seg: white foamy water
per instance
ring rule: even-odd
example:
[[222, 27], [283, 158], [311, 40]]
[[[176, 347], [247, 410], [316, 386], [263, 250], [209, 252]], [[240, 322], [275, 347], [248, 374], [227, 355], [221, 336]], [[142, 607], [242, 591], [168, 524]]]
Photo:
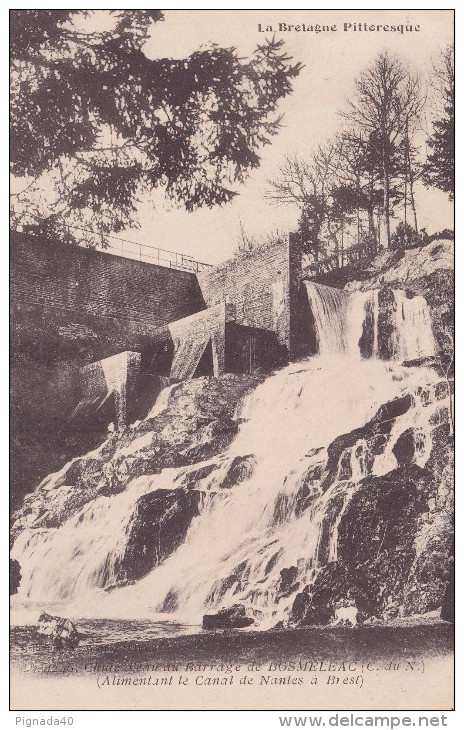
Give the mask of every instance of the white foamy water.
[[[118, 581], [118, 564], [123, 557], [139, 497], [158, 489], [176, 489], [189, 471], [199, 466], [164, 470], [160, 475], [135, 478], [121, 494], [93, 499], [59, 528], [23, 530], [12, 549], [21, 566], [23, 577], [16, 606], [57, 606], [70, 617], [162, 618], [167, 596], [172, 619], [187, 624], [200, 624], [203, 615], [237, 603], [245, 605], [260, 627], [267, 628], [286, 620], [297, 591], [312, 582], [317, 571], [328, 562], [337, 560], [339, 524], [364, 475], [381, 475], [398, 466], [392, 449], [399, 436], [411, 427], [415, 440], [415, 461], [422, 466], [430, 454], [430, 418], [438, 406], [436, 400], [418, 395], [438, 378], [427, 368], [406, 368], [397, 362], [361, 359], [358, 347], [369, 297], [375, 303], [375, 293], [349, 295], [312, 284], [306, 284], [317, 328], [320, 355], [292, 364], [269, 377], [247, 396], [239, 412], [240, 430], [228, 449], [212, 461], [217, 468], [194, 484], [201, 495], [198, 516], [194, 517], [182, 545], [136, 584], [105, 592]], [[338, 436], [366, 424], [382, 404], [409, 392], [412, 396], [412, 407], [395, 421], [383, 454], [372, 456], [368, 443], [361, 438], [341, 455], [336, 476], [323, 492], [321, 476], [327, 475], [327, 447]], [[408, 299], [397, 293], [396, 329], [429, 326], [427, 333], [394, 333], [399, 360], [434, 353], [429, 315], [419, 297]], [[254, 469], [249, 477], [228, 489], [222, 486], [233, 460], [253, 455]], [[284, 586], [282, 576], [292, 568], [291, 586]], [[169, 407], [165, 394], [161, 407]]]
[[[343, 354], [355, 357], [359, 355], [359, 342], [368, 310], [372, 313], [372, 321], [373, 358], [379, 357], [379, 316], [381, 309], [379, 302], [379, 290], [351, 293], [307, 281], [305, 283], [311, 309], [313, 313], [319, 350], [319, 354], [324, 355]], [[435, 344], [432, 329], [430, 311], [425, 299], [421, 296], [408, 297], [403, 290], [390, 290], [393, 297], [391, 320], [392, 329], [391, 338], [392, 359], [404, 361], [435, 355]]]

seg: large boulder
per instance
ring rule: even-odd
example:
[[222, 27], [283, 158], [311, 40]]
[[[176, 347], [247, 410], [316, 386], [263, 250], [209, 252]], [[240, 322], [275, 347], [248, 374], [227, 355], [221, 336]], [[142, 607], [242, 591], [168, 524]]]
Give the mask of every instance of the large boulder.
[[342, 599], [336, 603], [334, 607], [335, 611], [335, 615], [331, 625], [335, 626], [353, 627], [357, 625], [361, 622], [361, 615], [354, 601], [347, 599]]
[[244, 628], [254, 624], [254, 620], [246, 615], [246, 609], [244, 605], [237, 604], [229, 608], [222, 609], [216, 614], [207, 614], [203, 616], [203, 628], [207, 630], [223, 629]]
[[79, 644], [80, 638], [76, 626], [69, 619], [53, 616], [43, 612], [39, 617], [37, 630], [39, 634], [51, 637], [53, 648], [60, 649], [73, 649]]

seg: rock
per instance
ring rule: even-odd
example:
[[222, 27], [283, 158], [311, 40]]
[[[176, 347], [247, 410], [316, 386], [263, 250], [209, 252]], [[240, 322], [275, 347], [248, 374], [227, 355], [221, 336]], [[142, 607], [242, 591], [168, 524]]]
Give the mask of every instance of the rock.
[[352, 627], [357, 625], [360, 621], [360, 615], [358, 610], [355, 605], [347, 606], [339, 606], [335, 605], [335, 615], [331, 625], [336, 626], [348, 626]]
[[315, 448], [310, 448], [306, 454], [306, 457], [312, 457], [324, 451], [324, 447], [313, 447]]
[[311, 467], [306, 474], [300, 488], [296, 494], [295, 503], [295, 515], [300, 516], [313, 502], [320, 493], [319, 486], [319, 480], [321, 479], [324, 465], [320, 464], [315, 467]]
[[431, 426], [435, 426], [448, 425], [448, 436], [449, 432], [450, 416], [449, 409], [446, 405], [445, 407], [440, 408], [432, 414], [429, 420]]
[[394, 355], [394, 348], [393, 335], [395, 331], [395, 324], [397, 304], [393, 291], [388, 288], [381, 288], [378, 294], [378, 354], [381, 360], [390, 360]]
[[327, 625], [333, 620], [335, 613], [334, 605], [342, 596], [346, 596], [350, 588], [350, 577], [347, 573], [346, 566], [339, 561], [328, 565], [318, 573], [314, 582], [311, 586], [307, 586], [296, 596], [291, 609], [289, 617], [290, 624], [294, 626]]
[[363, 426], [345, 434], [340, 435], [332, 441], [327, 450], [327, 463], [325, 471], [321, 476], [321, 490], [326, 491], [336, 479], [351, 479], [351, 455], [350, 450], [358, 441], [364, 441], [368, 447], [365, 451], [366, 455], [364, 462], [364, 467], [368, 474], [374, 461], [374, 455], [378, 455], [383, 452], [389, 435], [393, 427], [394, 420], [407, 412], [413, 403], [410, 394], [390, 400], [381, 406], [370, 421]]
[[435, 370], [439, 375], [440, 371], [439, 362], [435, 355], [431, 356], [424, 356], [409, 360], [404, 360], [402, 364], [406, 367], [429, 367]]
[[382, 613], [382, 617], [384, 621], [388, 621], [394, 619], [398, 617], [400, 613], [400, 606], [398, 601], [393, 600], [392, 596], [390, 596], [386, 604]]
[[221, 485], [222, 488], [230, 488], [244, 481], [252, 476], [255, 465], [255, 460], [252, 454], [241, 457], [234, 457], [225, 477]]
[[287, 597], [298, 589], [300, 584], [296, 580], [298, 574], [298, 570], [297, 566], [292, 566], [288, 568], [283, 568], [280, 572], [280, 577], [277, 589], [276, 601], [278, 601], [282, 598]]
[[178, 453], [185, 459], [186, 463], [192, 463], [209, 459], [220, 451], [225, 449], [232, 441], [238, 430], [238, 423], [232, 418], [228, 416], [223, 416], [210, 421], [211, 422], [197, 430], [189, 442], [188, 447]]
[[166, 613], [172, 613], [176, 611], [178, 607], [178, 597], [177, 592], [173, 589], [171, 589], [166, 596], [160, 609], [161, 612]]
[[197, 468], [190, 468], [181, 474], [178, 481], [178, 487], [196, 488], [197, 482], [207, 478], [210, 474], [218, 469], [218, 463], [210, 463], [202, 465]]
[[9, 565], [9, 575], [10, 595], [17, 594], [21, 579], [21, 573], [20, 566], [17, 560], [10, 558]]
[[246, 579], [249, 572], [249, 566], [247, 561], [242, 561], [233, 569], [232, 573], [224, 578], [219, 580], [214, 583], [206, 599], [206, 606], [213, 605], [222, 600], [226, 593], [235, 587], [234, 593], [241, 589], [246, 583]]
[[415, 283], [423, 277], [429, 277], [439, 273], [453, 270], [453, 240], [438, 239], [422, 247], [409, 249], [402, 251], [381, 253], [371, 262], [369, 270], [372, 274], [371, 278], [365, 278], [361, 281], [351, 281], [345, 288], [350, 291], [360, 290], [365, 291], [378, 287], [382, 284], [395, 288], [404, 288], [404, 282], [408, 281], [408, 288], [417, 294]]
[[[85, 456], [76, 457], [54, 473], [46, 477], [35, 491], [27, 496], [15, 514], [12, 529], [13, 539], [25, 528], [39, 529], [59, 527], [92, 500], [101, 495], [110, 496], [123, 491], [135, 477], [157, 474], [165, 468], [178, 468], [213, 458], [231, 442], [237, 432], [239, 423], [234, 418], [238, 403], [246, 393], [256, 387], [263, 378], [246, 375], [226, 374], [218, 378], [198, 378], [180, 383], [171, 389], [164, 409], [158, 410], [156, 405], [138, 425], [134, 424], [123, 432], [106, 433], [108, 420], [105, 421], [105, 441]], [[30, 490], [36, 485], [29, 484]], [[21, 457], [26, 460], [26, 453]]]
[[378, 410], [371, 423], [379, 423], [392, 420], [406, 413], [410, 409], [413, 404], [412, 396], [408, 394], [407, 395], [393, 399], [382, 405]]
[[374, 334], [375, 330], [374, 321], [374, 312], [372, 300], [368, 299], [365, 304], [365, 318], [363, 322], [361, 337], [359, 341], [359, 345], [361, 356], [366, 359], [373, 357], [374, 347]]
[[44, 612], [39, 616], [38, 623], [38, 633], [43, 635], [50, 636], [54, 648], [61, 649], [73, 649], [79, 644], [80, 638], [76, 626], [69, 619], [53, 616]]
[[412, 463], [415, 453], [415, 449], [414, 428], [409, 428], [400, 435], [392, 449], [394, 455], [399, 465], [406, 465]]
[[307, 625], [307, 619], [312, 607], [312, 598], [310, 588], [309, 586], [305, 586], [303, 590], [296, 595], [290, 612], [290, 621], [292, 625]]
[[236, 604], [231, 607], [220, 610], [217, 614], [203, 615], [203, 629], [209, 630], [222, 629], [244, 628], [254, 624], [254, 619], [247, 617], [245, 605]]
[[[372, 617], [390, 620], [400, 615], [422, 614], [448, 603], [443, 598], [448, 580], [447, 566], [452, 526], [452, 471], [451, 448], [445, 426], [439, 426], [432, 434], [433, 446], [426, 470], [407, 461], [412, 449], [412, 434], [407, 434], [400, 454], [398, 444], [397, 455], [401, 463], [398, 468], [382, 476], [366, 475], [352, 496], [338, 526], [337, 562], [325, 565], [317, 573], [311, 586], [307, 586], [295, 596], [289, 619], [291, 626], [321, 625], [339, 621], [352, 623], [353, 615], [344, 615], [339, 611], [340, 599], [351, 594], [360, 617]], [[331, 472], [336, 473], [335, 465], [344, 447], [348, 448], [359, 438], [369, 438], [365, 430], [361, 429], [333, 443], [329, 450], [333, 459]], [[409, 409], [409, 400], [396, 399], [377, 413], [378, 423], [391, 426], [395, 414]], [[326, 542], [324, 530], [321, 539], [321, 550]], [[430, 513], [431, 499], [438, 508]], [[320, 560], [323, 565], [326, 558], [324, 549]], [[377, 446], [381, 450], [384, 444], [379, 442]]]
[[118, 566], [118, 584], [125, 584], [132, 581], [138, 580], [148, 574], [153, 568], [176, 550], [185, 541], [185, 536], [193, 518], [199, 514], [198, 508], [200, 497], [199, 491], [181, 488], [174, 490], [157, 490], [143, 496], [138, 500], [133, 518], [130, 525], [126, 547]]
[[446, 587], [440, 614], [442, 619], [450, 623], [454, 623], [455, 609], [455, 597], [454, 574], [454, 560], [450, 559], [449, 580]]
[[442, 380], [435, 384], [435, 388], [434, 393], [436, 399], [441, 400], [449, 397], [449, 385], [446, 380]]

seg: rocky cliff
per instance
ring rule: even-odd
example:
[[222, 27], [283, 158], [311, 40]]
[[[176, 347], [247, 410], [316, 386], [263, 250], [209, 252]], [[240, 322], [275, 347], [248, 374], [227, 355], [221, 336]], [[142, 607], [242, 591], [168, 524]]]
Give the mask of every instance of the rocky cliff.
[[385, 252], [376, 257], [365, 271], [362, 279], [349, 282], [345, 288], [349, 291], [365, 291], [385, 288], [400, 289], [424, 296], [431, 310], [434, 333], [441, 350], [449, 351], [450, 341], [454, 335], [454, 240], [438, 239], [421, 248]]
[[421, 248], [382, 253], [372, 262], [362, 279], [349, 282], [344, 289], [352, 292], [378, 290], [380, 298], [384, 298], [383, 312], [388, 311], [388, 297], [392, 289], [403, 290], [408, 294], [423, 296], [431, 309], [432, 327], [439, 350], [432, 366], [444, 377], [441, 387], [442, 406], [434, 417], [432, 447], [426, 464], [421, 469], [411, 462], [414, 449], [412, 431], [402, 434], [395, 451], [398, 464], [396, 469], [381, 477], [369, 476], [362, 480], [360, 489], [350, 502], [339, 524], [338, 559], [320, 571], [313, 584], [297, 596], [293, 605], [291, 619], [296, 624], [325, 623], [334, 616], [334, 607], [348, 595], [361, 610], [364, 617], [388, 619], [436, 610], [445, 602], [444, 615], [449, 617], [449, 609], [454, 599], [453, 544], [454, 484], [453, 480], [454, 304], [454, 241], [438, 239]]

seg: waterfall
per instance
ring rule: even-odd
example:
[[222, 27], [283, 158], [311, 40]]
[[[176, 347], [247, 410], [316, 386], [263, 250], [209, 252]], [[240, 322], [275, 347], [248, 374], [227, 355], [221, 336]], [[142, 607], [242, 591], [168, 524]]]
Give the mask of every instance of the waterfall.
[[403, 290], [394, 290], [396, 306], [396, 319], [394, 328], [396, 333], [395, 352], [395, 358], [403, 360], [411, 360], [436, 354], [429, 307], [422, 296], [407, 297]]
[[321, 285], [314, 282], [304, 281], [314, 321], [319, 355], [341, 354], [359, 356], [360, 352], [360, 340], [367, 329], [371, 342], [369, 356], [404, 361], [435, 355], [435, 346], [429, 308], [423, 296], [409, 296], [402, 290], [387, 290], [385, 295], [380, 289], [364, 292], [348, 292]]
[[314, 282], [305, 282], [307, 293], [314, 319], [320, 355], [328, 355], [342, 353], [348, 349], [350, 342], [348, 327], [348, 310], [350, 298], [350, 294], [345, 291], [318, 284]]
[[[385, 474], [397, 466], [394, 447], [400, 435], [411, 429], [414, 437], [414, 461], [424, 466], [430, 454], [430, 421], [440, 404], [434, 396], [437, 377], [429, 368], [405, 367], [396, 361], [434, 353], [433, 334], [419, 330], [430, 326], [430, 315], [422, 297], [407, 298], [401, 291], [394, 294], [392, 310], [393, 361], [387, 363], [378, 358], [380, 335], [371, 327], [374, 357], [361, 359], [359, 345], [369, 312], [379, 313], [382, 305], [376, 292], [350, 294], [307, 282], [306, 287], [316, 327], [320, 355], [292, 364], [271, 375], [246, 397], [238, 413], [240, 428], [230, 446], [214, 459], [214, 468], [196, 477], [195, 488], [201, 495], [198, 513], [191, 522], [182, 545], [138, 582], [107, 591], [118, 583], [117, 567], [124, 554], [136, 506], [140, 497], [160, 489], [175, 490], [184, 484], [197, 464], [133, 479], [121, 494], [95, 497], [60, 527], [43, 529], [28, 527], [19, 535], [11, 551], [20, 564], [23, 577], [16, 603], [38, 606], [60, 605], [71, 616], [138, 618], [166, 616], [194, 625], [200, 624], [204, 614], [241, 602], [260, 628], [268, 628], [280, 621], [286, 623], [296, 592], [311, 584], [320, 567], [337, 560], [338, 530], [344, 514], [365, 476]], [[374, 452], [363, 436], [341, 451], [334, 471], [329, 465], [328, 446], [341, 435], [363, 427], [385, 402], [410, 394], [412, 407], [396, 418], [382, 452]], [[245, 479], [224, 489], [232, 464], [252, 453], [254, 465]], [[46, 489], [59, 489], [60, 481], [48, 480]], [[169, 407], [169, 393], [163, 397], [162, 408]], [[130, 446], [123, 450], [130, 456]]]

